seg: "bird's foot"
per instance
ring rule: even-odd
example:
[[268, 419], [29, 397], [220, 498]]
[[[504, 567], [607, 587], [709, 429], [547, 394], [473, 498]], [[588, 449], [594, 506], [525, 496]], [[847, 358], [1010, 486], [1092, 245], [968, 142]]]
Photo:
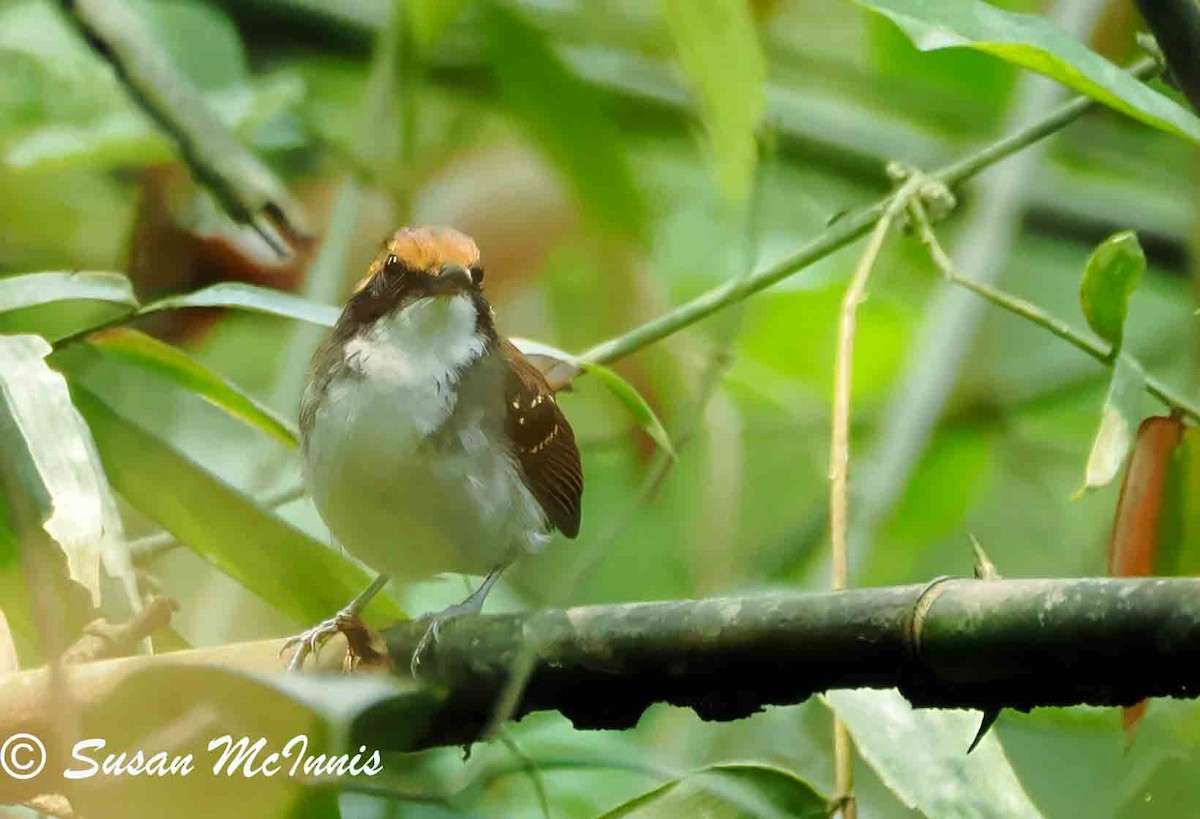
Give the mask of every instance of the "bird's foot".
[[296, 647], [288, 664], [288, 671], [299, 671], [308, 655], [316, 657], [324, 643], [339, 632], [347, 636], [347, 648], [344, 669], [348, 671], [356, 667], [360, 658], [353, 647], [357, 641], [351, 636], [367, 631], [366, 627], [358, 614], [347, 607], [341, 610], [334, 616], [288, 639], [280, 650], [281, 656], [291, 648]]
[[388, 581], [388, 576], [380, 574], [376, 577], [367, 588], [334, 616], [301, 633], [286, 640], [280, 651], [280, 656], [294, 645], [295, 650], [288, 664], [288, 671], [298, 671], [310, 654], [317, 655], [322, 645], [335, 634], [343, 634], [347, 640], [346, 654], [343, 663], [343, 670], [348, 673], [356, 669], [361, 662], [375, 663], [383, 657], [372, 645], [372, 635], [359, 614]]
[[412, 654], [410, 662], [410, 673], [415, 680], [418, 676], [419, 667], [425, 653], [437, 642], [441, 624], [446, 621], [462, 615], [477, 614], [482, 610], [483, 598], [473, 595], [460, 603], [452, 605], [438, 612], [428, 615], [423, 619], [428, 619], [429, 623], [427, 628]]

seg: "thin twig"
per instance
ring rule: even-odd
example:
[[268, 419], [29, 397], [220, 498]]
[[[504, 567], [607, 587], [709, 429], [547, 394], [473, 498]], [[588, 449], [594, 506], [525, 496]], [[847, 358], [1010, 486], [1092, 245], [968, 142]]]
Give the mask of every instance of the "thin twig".
[[[870, 205], [845, 216], [789, 256], [765, 268], [718, 286], [682, 305], [619, 336], [600, 343], [580, 354], [580, 358], [593, 363], [610, 364], [683, 329], [720, 310], [776, 283], [845, 246], [868, 232], [883, 214], [894, 197], [894, 192]], [[996, 163], [1064, 127], [1098, 104], [1089, 97], [1080, 96], [1071, 100], [1037, 122], [929, 174], [931, 178], [950, 186], [957, 185]], [[1145, 79], [1158, 73], [1160, 66], [1154, 59], [1145, 59], [1133, 65], [1128, 71], [1136, 78]]]
[[[1108, 368], [1114, 365], [1111, 344], [1088, 336], [1034, 304], [1011, 294], [961, 275], [939, 241], [925, 207], [918, 198], [914, 198], [908, 204], [921, 241], [928, 248], [931, 258], [946, 279], [975, 293], [998, 307], [1020, 316], [1066, 341]], [[1200, 423], [1200, 409], [1156, 377], [1147, 375], [1145, 390], [1170, 408]]]
[[[895, 507], [931, 438], [962, 368], [986, 305], [962, 289], [948, 283], [931, 291], [920, 327], [905, 356], [904, 373], [894, 387], [868, 450], [861, 454], [849, 540], [858, 566], [869, 562], [877, 529]], [[955, 238], [964, 255], [961, 260], [977, 279], [991, 284], [1000, 277], [1018, 237], [1032, 191], [1044, 165], [1048, 139], [1032, 145], [978, 176]], [[1069, 99], [1069, 90], [1043, 76], [1026, 72], [1019, 77], [999, 133], [1006, 134], [1039, 122]], [[1089, 0], [1054, 0], [1045, 4], [1049, 20], [1084, 41], [1103, 5]]]
[[[844, 589], [848, 583], [849, 565], [847, 554], [849, 445], [854, 337], [858, 305], [864, 300], [869, 278], [885, 239], [897, 217], [922, 183], [921, 174], [913, 172], [891, 199], [874, 228], [842, 300], [838, 326], [838, 342], [835, 367], [829, 478], [831, 482], [830, 498], [831, 550], [832, 561], [831, 586], [834, 591]], [[848, 730], [843, 722], [834, 716], [835, 791], [843, 799], [841, 810], [844, 819], [856, 819], [856, 805], [852, 795], [853, 782], [852, 751]]]
[[856, 326], [857, 307], [865, 297], [867, 284], [885, 238], [895, 220], [921, 183], [920, 175], [914, 173], [901, 187], [877, 222], [843, 297], [839, 317], [835, 368], [829, 477], [831, 482], [830, 505], [832, 555], [832, 587], [834, 591], [845, 588], [848, 577], [848, 564], [846, 552], [846, 537], [848, 526], [848, 481], [849, 439], [854, 338]]

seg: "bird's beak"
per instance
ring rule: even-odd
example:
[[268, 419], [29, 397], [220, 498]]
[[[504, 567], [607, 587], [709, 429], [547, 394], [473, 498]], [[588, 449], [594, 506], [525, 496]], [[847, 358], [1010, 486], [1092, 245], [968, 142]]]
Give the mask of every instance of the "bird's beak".
[[430, 284], [432, 295], [453, 295], [464, 292], [469, 291], [473, 285], [470, 273], [466, 267], [458, 264], [447, 264], [442, 266], [438, 275]]

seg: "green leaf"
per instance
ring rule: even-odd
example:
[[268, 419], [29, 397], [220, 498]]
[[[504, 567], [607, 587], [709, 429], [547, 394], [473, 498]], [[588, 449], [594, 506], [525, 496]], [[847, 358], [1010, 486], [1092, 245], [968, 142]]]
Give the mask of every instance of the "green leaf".
[[0, 313], [65, 300], [91, 300], [112, 303], [132, 308], [138, 306], [130, 281], [123, 274], [103, 272], [45, 272], [17, 275], [0, 279]]
[[607, 115], [600, 95], [570, 70], [549, 44], [545, 35], [500, 0], [482, 2], [479, 30], [484, 36], [485, 56], [499, 84], [501, 99], [508, 113], [523, 127], [532, 141], [565, 178], [582, 213], [600, 227], [636, 238], [644, 233], [647, 214], [643, 198], [634, 183], [634, 175], [619, 131]]
[[217, 284], [197, 291], [161, 299], [144, 307], [140, 313], [146, 314], [167, 310], [201, 307], [224, 307], [263, 313], [307, 322], [327, 327], [334, 327], [341, 311], [336, 307], [317, 304], [283, 291], [241, 283], [231, 282]]
[[1167, 97], [1153, 90], [1091, 50], [1043, 17], [1009, 12], [978, 0], [855, 0], [858, 4], [889, 18], [922, 50], [962, 47], [976, 49], [1045, 75], [1112, 108], [1152, 126], [1194, 141], [1200, 141], [1200, 119]]
[[743, 0], [662, 0], [662, 8], [683, 70], [699, 100], [702, 119], [716, 166], [718, 184], [725, 196], [734, 201], [745, 201], [751, 189], [758, 155], [756, 131], [766, 109], [766, 63], [751, 14], [751, 5]]
[[1146, 267], [1146, 259], [1136, 234], [1130, 230], [1112, 235], [1096, 247], [1085, 266], [1080, 292], [1081, 304], [1085, 316], [1092, 330], [1113, 346], [1114, 353], [1120, 350], [1123, 340], [1124, 327], [1130, 298], [1137, 286]]
[[297, 433], [293, 426], [228, 380], [208, 369], [180, 349], [164, 343], [144, 333], [128, 328], [114, 328], [90, 336], [85, 344], [103, 356], [150, 372], [198, 395], [232, 415], [293, 448], [297, 446]]
[[52, 341], [132, 312], [138, 304], [130, 283], [124, 275], [102, 272], [43, 272], [0, 278], [0, 332], [12, 334], [35, 333]]
[[757, 763], [721, 763], [704, 768], [686, 777], [672, 781], [631, 800], [604, 814], [600, 819], [675, 819], [679, 817], [699, 816], [708, 819], [758, 819], [762, 817], [787, 817], [791, 819], [819, 818], [828, 816], [828, 800], [803, 779], [781, 768]]
[[[563, 364], [577, 372], [581, 370], [596, 376], [610, 392], [628, 411], [641, 428], [661, 447], [674, 458], [675, 453], [669, 434], [653, 409], [636, 388], [614, 370], [603, 365], [592, 363], [549, 345], [525, 339], [513, 338], [512, 342], [527, 356], [550, 359]], [[565, 380], [569, 380], [575, 373], [569, 373]]]
[[1086, 466], [1084, 483], [1074, 497], [1078, 498], [1093, 490], [1108, 484], [1117, 476], [1128, 454], [1141, 418], [1140, 407], [1147, 377], [1140, 364], [1130, 356], [1122, 354], [1117, 357], [1102, 411], [1101, 419]]
[[580, 365], [586, 372], [597, 377], [611, 393], [628, 411], [638, 425], [661, 447], [674, 458], [676, 454], [669, 435], [653, 409], [636, 388], [615, 371], [605, 366], [581, 361]]
[[977, 712], [953, 710], [915, 709], [895, 690], [832, 690], [823, 695], [826, 702], [846, 724], [861, 755], [901, 803], [930, 817], [951, 816], [961, 819], [1004, 817], [1037, 818], [1042, 815], [1026, 794], [994, 733], [987, 734], [969, 756], [965, 752], [980, 723]]
[[[308, 537], [128, 419], [122, 417], [89, 390], [76, 383], [76, 401], [92, 429], [112, 485], [130, 503], [210, 563], [284, 613], [307, 626], [331, 615], [363, 590], [370, 582], [370, 574], [343, 554]], [[403, 615], [386, 595], [378, 595], [367, 610], [369, 616], [394, 619]]]
[[122, 581], [131, 604], [137, 607], [139, 599], [121, 519], [89, 429], [73, 404], [65, 378], [44, 362], [52, 347], [38, 336], [0, 336], [0, 411], [8, 473], [22, 486], [23, 504], [37, 507], [31, 514], [25, 511], [24, 516], [37, 518], [40, 526], [62, 550], [70, 578], [89, 590], [94, 606], [101, 604], [101, 564], [109, 575]]

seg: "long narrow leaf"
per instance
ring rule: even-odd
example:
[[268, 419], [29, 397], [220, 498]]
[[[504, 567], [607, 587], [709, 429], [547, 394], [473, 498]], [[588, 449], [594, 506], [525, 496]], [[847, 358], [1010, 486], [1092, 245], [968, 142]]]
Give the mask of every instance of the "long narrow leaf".
[[122, 274], [107, 272], [40, 272], [0, 278], [0, 313], [65, 300], [90, 300], [108, 302], [132, 308], [138, 306], [130, 281]]
[[142, 369], [184, 388], [205, 399], [237, 418], [292, 447], [297, 446], [297, 433], [293, 426], [228, 380], [210, 370], [179, 349], [138, 331], [127, 328], [116, 328], [91, 335], [85, 343], [102, 356]]
[[[5, 165], [23, 172], [87, 168], [109, 169], [122, 166], [137, 167], [155, 162], [165, 162], [172, 159], [174, 151], [171, 141], [155, 127], [153, 121], [139, 111], [118, 110], [98, 120], [81, 123], [50, 123], [10, 141], [4, 148], [2, 158]], [[304, 87], [295, 76], [285, 74], [266, 79], [252, 87], [239, 86], [205, 95], [218, 119], [233, 128], [240, 129], [259, 123], [293, 105], [303, 96]]]
[[0, 332], [11, 334], [38, 334], [52, 341], [105, 323], [123, 315], [132, 314], [138, 304], [130, 283], [124, 275], [105, 272], [40, 272], [0, 278]]
[[332, 328], [336, 322], [341, 310], [332, 306], [316, 304], [294, 295], [279, 290], [240, 283], [229, 282], [217, 284], [197, 291], [161, 299], [145, 306], [140, 312], [146, 314], [167, 310], [200, 307], [217, 307], [234, 308], [294, 319]]
[[716, 166], [716, 175], [722, 191], [730, 200], [743, 201], [749, 194], [757, 160], [756, 130], [766, 109], [766, 63], [752, 17], [751, 5], [743, 0], [662, 0], [661, 6], [683, 70], [699, 99], [702, 118]]
[[137, 607], [138, 601], [132, 567], [119, 514], [88, 428], [73, 404], [65, 379], [44, 362], [52, 347], [38, 336], [0, 336], [0, 381], [6, 458], [14, 462], [27, 496], [38, 502], [43, 529], [63, 551], [70, 578], [90, 590], [94, 605], [100, 605], [100, 569], [102, 562], [108, 574], [123, 581], [132, 606]]

